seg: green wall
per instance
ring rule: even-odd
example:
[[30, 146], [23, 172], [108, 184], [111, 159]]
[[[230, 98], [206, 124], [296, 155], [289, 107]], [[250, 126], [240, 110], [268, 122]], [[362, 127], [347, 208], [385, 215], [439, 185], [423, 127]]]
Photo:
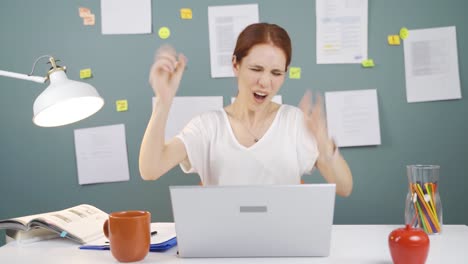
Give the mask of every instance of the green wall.
[[[108, 212], [127, 209], [144, 209], [152, 212], [154, 221], [172, 221], [168, 185], [198, 184], [197, 175], [186, 175], [177, 167], [156, 182], [141, 181], [138, 169], [138, 154], [141, 140], [150, 115], [152, 91], [147, 80], [155, 49], [163, 43], [156, 33], [145, 35], [102, 35], [100, 27], [100, 2], [89, 0], [41, 0], [5, 0], [0, 3], [0, 69], [29, 74], [33, 61], [40, 55], [51, 54], [60, 59], [68, 68], [68, 78], [79, 79], [79, 69], [92, 67], [94, 78], [86, 80], [97, 88], [106, 101], [104, 108], [94, 116], [79, 123], [57, 128], [39, 128], [31, 123], [33, 102], [45, 85], [0, 76], [0, 219], [61, 209], [82, 203], [90, 203]], [[288, 30], [293, 41], [293, 55], [292, 66], [302, 67], [302, 78], [298, 80], [287, 80], [281, 92], [284, 103], [296, 105], [307, 88], [318, 92], [377, 88], [382, 142], [380, 146], [345, 148], [341, 150], [352, 170], [354, 177], [354, 191], [349, 198], [337, 198], [334, 222], [338, 224], [402, 224], [407, 186], [405, 165], [419, 163], [441, 165], [440, 191], [444, 208], [444, 223], [449, 224], [468, 224], [464, 194], [468, 180], [465, 166], [468, 162], [467, 122], [468, 106], [466, 99], [407, 104], [406, 99], [404, 73], [403, 46], [391, 47], [386, 44], [387, 35], [397, 33], [403, 25], [411, 29], [456, 25], [462, 95], [467, 96], [468, 28], [468, 2], [461, 0], [369, 1], [369, 56], [375, 60], [376, 68], [364, 69], [357, 65], [317, 65], [315, 51], [315, 2], [310, 0], [268, 1], [223, 0], [167, 1], [152, 0], [153, 32], [163, 26], [168, 26], [173, 34], [167, 41], [189, 57], [189, 67], [185, 74], [178, 95], [225, 96], [225, 105], [236, 91], [234, 78], [210, 79], [207, 7], [213, 5], [259, 3], [260, 21], [280, 24]], [[82, 186], [78, 185], [73, 137], [73, 129], [116, 124], [125, 123], [129, 157], [130, 181]], [[83, 26], [78, 10], [79, 6], [89, 7], [96, 16], [96, 27]], [[184, 7], [191, 7], [194, 13], [193, 20], [180, 20], [178, 11]], [[129, 112], [115, 112], [115, 102], [119, 99], [128, 99]], [[41, 76], [48, 68], [42, 60], [34, 72]], [[323, 182], [316, 173], [305, 178], [307, 182]]]

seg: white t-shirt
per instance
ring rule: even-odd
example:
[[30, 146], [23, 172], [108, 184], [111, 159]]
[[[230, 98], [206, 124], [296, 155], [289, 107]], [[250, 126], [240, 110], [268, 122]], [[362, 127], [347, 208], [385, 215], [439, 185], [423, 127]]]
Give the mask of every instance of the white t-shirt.
[[186, 161], [180, 164], [183, 171], [187, 173], [199, 173], [203, 185], [238, 185], [261, 184], [299, 184], [302, 175], [311, 171], [318, 156], [318, 149], [314, 138], [305, 128], [304, 119], [302, 111], [296, 107], [283, 104], [279, 109], [270, 127], [261, 139], [251, 147], [245, 147], [238, 142], [234, 134], [227, 115], [224, 109], [207, 112], [193, 118], [177, 136], [185, 145], [190, 166]]

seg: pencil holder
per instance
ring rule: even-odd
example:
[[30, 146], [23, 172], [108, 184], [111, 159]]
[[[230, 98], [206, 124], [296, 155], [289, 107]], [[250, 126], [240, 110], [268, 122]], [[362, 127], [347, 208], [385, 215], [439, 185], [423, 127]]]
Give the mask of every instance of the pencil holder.
[[421, 228], [428, 234], [438, 234], [442, 233], [443, 215], [442, 203], [440, 198], [438, 185], [439, 183], [439, 172], [440, 166], [436, 165], [407, 165], [407, 175], [409, 183], [409, 190], [406, 198], [405, 215], [405, 223], [412, 227]]

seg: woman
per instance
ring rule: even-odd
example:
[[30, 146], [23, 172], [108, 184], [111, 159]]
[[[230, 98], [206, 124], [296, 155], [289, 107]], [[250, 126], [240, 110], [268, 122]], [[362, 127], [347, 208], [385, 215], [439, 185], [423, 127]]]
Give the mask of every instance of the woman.
[[201, 114], [192, 119], [179, 135], [165, 143], [164, 133], [169, 111], [184, 71], [187, 61], [183, 54], [177, 55], [173, 48], [166, 46], [159, 49], [150, 72], [149, 82], [158, 97], [141, 145], [139, 162], [141, 177], [146, 180], [156, 180], [179, 163], [184, 172], [198, 172], [204, 185], [269, 184], [298, 184], [301, 180], [301, 176], [316, 167], [328, 183], [336, 183], [336, 191], [338, 195], [349, 196], [352, 190], [352, 175], [346, 162], [328, 137], [321, 96], [318, 97], [314, 105], [311, 101], [312, 94], [306, 91], [299, 108], [293, 106], [277, 104], [271, 101], [283, 84], [291, 58], [291, 41], [286, 31], [277, 25], [258, 22], [247, 27], [239, 35], [232, 59], [233, 70], [238, 82], [238, 96], [232, 104], [222, 109]]

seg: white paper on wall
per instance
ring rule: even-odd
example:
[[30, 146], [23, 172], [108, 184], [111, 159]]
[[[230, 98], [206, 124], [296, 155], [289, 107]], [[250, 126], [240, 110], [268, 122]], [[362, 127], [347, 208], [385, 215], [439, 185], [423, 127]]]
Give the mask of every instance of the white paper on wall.
[[74, 130], [74, 135], [76, 158], [77, 162], [78, 180], [80, 185], [86, 184], [125, 181], [129, 181], [129, 173], [127, 147], [126, 143], [125, 128], [124, 124], [119, 124], [115, 125], [103, 126], [98, 127], [77, 129]]
[[459, 72], [458, 57], [456, 35], [456, 27], [446, 27], [414, 30], [410, 30], [408, 36], [404, 41], [404, 47], [405, 69], [407, 99], [408, 103], [415, 102], [456, 99], [462, 98], [461, 94]]
[[381, 141], [378, 106], [377, 92], [374, 88], [367, 90], [342, 91], [336, 92], [326, 92], [325, 97], [327, 122], [329, 135], [336, 140], [336, 144], [340, 147], [362, 146], [371, 145], [380, 145]]

